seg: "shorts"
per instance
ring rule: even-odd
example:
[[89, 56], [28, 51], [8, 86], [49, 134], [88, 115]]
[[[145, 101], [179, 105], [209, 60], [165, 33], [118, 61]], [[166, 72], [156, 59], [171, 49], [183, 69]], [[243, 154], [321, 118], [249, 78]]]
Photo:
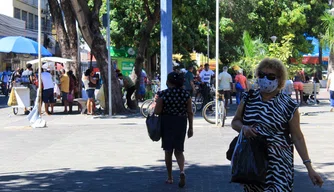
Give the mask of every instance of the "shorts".
[[53, 103], [55, 102], [54, 97], [54, 89], [52, 88], [44, 90], [43, 89], [42, 95], [42, 99], [44, 103]]
[[218, 90], [219, 94], [223, 94], [225, 99], [229, 99], [231, 96], [231, 91], [229, 90]]
[[61, 92], [62, 100], [62, 102], [69, 100], [67, 99], [68, 93], [64, 92]]
[[303, 83], [301, 82], [293, 82], [293, 86], [295, 90], [303, 91]]
[[86, 92], [89, 99], [95, 99], [95, 89], [87, 89]]
[[141, 85], [139, 89], [138, 94], [144, 96], [146, 94], [146, 90], [145, 86]]

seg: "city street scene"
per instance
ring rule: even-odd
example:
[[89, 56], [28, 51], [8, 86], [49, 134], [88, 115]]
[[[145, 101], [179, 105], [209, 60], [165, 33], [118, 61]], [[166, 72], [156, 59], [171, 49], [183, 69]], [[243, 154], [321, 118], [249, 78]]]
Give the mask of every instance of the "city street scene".
[[250, 0], [231, 1], [225, 0], [208, 1], [136, 0], [7, 0], [2, 2], [0, 11], [0, 192], [42, 191], [49, 192], [167, 192], [171, 191], [204, 192], [238, 191], [253, 192], [334, 192], [334, 42], [334, 0], [279, 1], [269, 0], [258, 1]]

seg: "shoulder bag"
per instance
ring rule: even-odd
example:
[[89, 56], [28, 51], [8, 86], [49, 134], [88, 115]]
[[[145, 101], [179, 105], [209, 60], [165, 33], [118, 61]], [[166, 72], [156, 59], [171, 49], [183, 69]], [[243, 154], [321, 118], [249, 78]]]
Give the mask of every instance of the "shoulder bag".
[[161, 116], [153, 113], [154, 114], [148, 114], [147, 118], [146, 119], [146, 123], [148, 134], [152, 141], [159, 141], [161, 137]]

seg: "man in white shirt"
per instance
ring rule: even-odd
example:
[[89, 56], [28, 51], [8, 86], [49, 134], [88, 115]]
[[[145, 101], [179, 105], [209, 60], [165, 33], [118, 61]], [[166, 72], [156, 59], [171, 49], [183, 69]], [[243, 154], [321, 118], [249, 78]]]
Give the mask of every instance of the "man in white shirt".
[[211, 79], [214, 75], [214, 73], [213, 71], [209, 69], [209, 64], [206, 63], [204, 66], [204, 71], [203, 69], [199, 75], [199, 76], [201, 80], [203, 100], [203, 106], [208, 102], [209, 102], [210, 91], [210, 87]]
[[[44, 103], [45, 107], [45, 111], [47, 115], [51, 115], [53, 113], [54, 103], [55, 103], [54, 96], [54, 85], [53, 81], [52, 76], [48, 70], [44, 68], [42, 73], [41, 74], [41, 79], [43, 86], [42, 99]], [[51, 107], [51, 111], [48, 110], [49, 106]]]
[[218, 90], [219, 94], [224, 94], [225, 102], [225, 106], [227, 109], [228, 101], [231, 96], [231, 89], [233, 85], [232, 76], [227, 72], [228, 68], [229, 67], [225, 66], [223, 68], [223, 72], [220, 73], [218, 77], [219, 85]]
[[330, 95], [330, 103], [331, 107], [330, 112], [334, 112], [334, 72], [331, 72], [328, 77], [327, 86], [327, 91], [329, 91]]

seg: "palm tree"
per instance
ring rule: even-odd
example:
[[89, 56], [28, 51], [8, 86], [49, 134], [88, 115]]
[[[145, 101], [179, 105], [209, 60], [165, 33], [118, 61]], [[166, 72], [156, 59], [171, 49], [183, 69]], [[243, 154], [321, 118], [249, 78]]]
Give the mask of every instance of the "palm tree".
[[325, 13], [321, 18], [324, 27], [326, 31], [323, 37], [326, 47], [327, 45], [330, 49], [330, 53], [328, 63], [328, 71], [329, 73], [333, 72], [334, 66], [334, 16], [331, 15], [327, 13]]

